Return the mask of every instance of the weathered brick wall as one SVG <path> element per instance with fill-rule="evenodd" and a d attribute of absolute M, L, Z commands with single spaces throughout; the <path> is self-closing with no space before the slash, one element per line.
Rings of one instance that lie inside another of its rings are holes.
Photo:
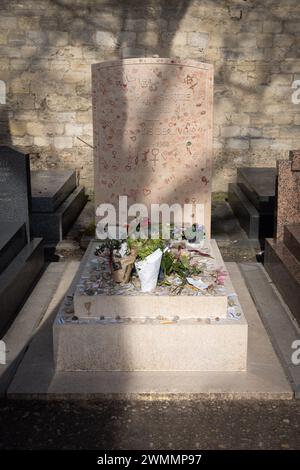
<path fill-rule="evenodd" d="M 76 137 L 92 144 L 90 67 L 92 63 L 126 57 L 158 55 L 162 57 L 176 56 L 214 63 L 215 69 L 214 139 L 215 159 L 214 190 L 226 190 L 228 181 L 234 180 L 236 165 L 273 165 L 276 158 L 286 156 L 288 149 L 300 147 L 300 105 L 291 104 L 292 82 L 300 77 L 300 0 L 133 0 L 0 0 L 0 80 L 5 81 L 7 92 L 6 104 L 0 104 L 1 141 L 10 143 L 30 152 L 33 168 L 60 166 L 76 168 L 80 172 L 81 180 L 88 188 L 92 188 L 92 150 Z"/>

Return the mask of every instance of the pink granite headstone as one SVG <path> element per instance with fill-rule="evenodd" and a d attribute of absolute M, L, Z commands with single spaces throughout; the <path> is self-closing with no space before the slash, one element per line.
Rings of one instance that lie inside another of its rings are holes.
<path fill-rule="evenodd" d="M 276 237 L 279 241 L 283 239 L 284 231 L 284 226 L 287 225 L 300 224 L 300 151 L 290 151 L 289 160 L 278 160 L 277 165 L 278 180 L 277 187 L 277 226 Z"/>
<path fill-rule="evenodd" d="M 300 151 L 298 150 L 294 150 L 289 152 L 289 157 L 292 162 L 292 171 L 300 171 Z"/>
<path fill-rule="evenodd" d="M 92 66 L 93 116 L 94 138 L 95 203 L 97 208 L 100 203 L 113 203 L 117 210 L 119 196 L 128 195 L 128 205 L 135 203 L 144 203 L 149 209 L 151 204 L 204 204 L 204 222 L 208 238 L 210 238 L 211 208 L 212 115 L 213 83 L 213 65 L 197 62 L 155 58 L 137 58 L 96 64 Z"/>

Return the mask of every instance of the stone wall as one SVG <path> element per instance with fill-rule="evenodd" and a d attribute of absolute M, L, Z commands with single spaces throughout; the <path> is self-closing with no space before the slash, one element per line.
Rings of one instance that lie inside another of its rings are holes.
<path fill-rule="evenodd" d="M 6 104 L 0 104 L 0 140 L 30 152 L 33 167 L 42 168 L 58 166 L 76 168 L 87 188 L 92 189 L 92 149 L 78 138 L 92 145 L 91 91 L 90 70 L 92 63 L 124 57 L 149 56 L 158 55 L 162 57 L 178 56 L 213 63 L 215 68 L 214 133 L 215 164 L 213 190 L 226 190 L 228 181 L 234 181 L 236 165 L 260 165 L 273 166 L 277 158 L 285 158 L 290 148 L 300 148 L 300 105 L 292 104 L 292 82 L 300 78 L 300 0 L 88 0 L 0 0 L 0 80 L 6 84 Z"/>

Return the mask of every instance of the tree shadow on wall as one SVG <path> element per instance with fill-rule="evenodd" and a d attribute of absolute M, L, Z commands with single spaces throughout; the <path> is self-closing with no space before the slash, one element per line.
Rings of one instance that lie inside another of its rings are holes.
<path fill-rule="evenodd" d="M 111 60 L 122 57 L 152 56 L 156 54 L 162 57 L 170 57 L 172 50 L 172 44 L 183 20 L 187 14 L 195 26 L 186 30 L 191 31 L 206 31 L 206 16 L 209 23 L 214 15 L 220 40 L 219 49 L 228 52 L 228 56 L 215 61 L 215 110 L 224 109 L 222 102 L 226 103 L 228 125 L 232 125 L 231 114 L 240 112 L 242 97 L 249 96 L 248 103 L 255 101 L 259 112 L 265 109 L 264 97 L 268 95 L 271 74 L 274 73 L 274 61 L 280 62 L 286 58 L 299 58 L 299 46 L 295 43 L 289 49 L 273 42 L 267 51 L 267 59 L 261 62 L 258 51 L 253 73 L 249 71 L 248 80 L 236 79 L 238 66 L 235 61 L 244 45 L 238 43 L 238 37 L 233 35 L 232 42 L 228 42 L 229 31 L 223 16 L 228 16 L 231 8 L 236 8 L 237 14 L 231 18 L 232 25 L 240 24 L 240 32 L 251 33 L 252 20 L 248 21 L 248 15 L 257 10 L 261 12 L 261 17 L 256 22 L 282 22 L 277 0 L 267 0 L 261 4 L 255 0 L 248 0 L 236 2 L 229 0 L 163 0 L 159 1 L 153 0 L 105 0 L 98 2 L 89 2 L 85 0 L 45 0 L 49 7 L 40 14 L 40 28 L 46 37 L 48 31 L 67 31 L 70 37 L 72 45 L 82 45 L 83 50 L 91 54 L 91 62 L 97 62 L 97 46 L 101 51 L 103 59 Z M 49 57 L 49 43 L 40 39 L 31 56 L 24 61 L 24 66 L 10 73 L 10 81 L 31 71 L 31 75 L 28 80 L 35 79 L 32 71 L 36 71 L 39 85 L 36 90 L 32 87 L 31 92 L 35 97 L 35 108 L 39 114 L 40 122 L 45 128 L 45 135 L 50 135 L 48 129 L 48 119 L 43 117 L 47 109 L 47 99 L 51 93 L 51 88 L 42 90 L 41 83 L 46 82 L 56 85 L 57 90 L 52 93 L 63 94 L 64 73 L 50 70 L 45 59 L 54 60 L 64 54 L 64 47 L 57 46 L 58 53 Z M 115 48 L 107 50 L 94 42 L 93 36 L 98 31 L 110 32 L 116 39 Z M 145 37 L 145 45 L 127 44 L 131 36 L 120 31 L 126 27 L 126 31 L 134 30 L 134 24 L 129 26 L 130 21 L 142 19 L 142 23 L 138 23 L 137 34 Z M 234 166 L 229 152 L 230 138 L 224 138 L 217 153 L 224 154 L 222 165 Z M 70 159 L 80 165 L 80 160 L 84 155 L 81 150 L 90 151 L 77 141 L 70 155 Z M 61 155 L 53 146 L 45 163 L 51 165 L 64 165 Z M 23 109 L 11 101 L 14 120 L 18 120 Z M 246 143 L 259 142 L 261 137 L 246 134 L 241 137 Z M 13 14 L 12 1 L 2 0 L 1 8 Z M 195 56 L 196 60 L 211 61 L 207 52 L 199 49 L 199 57 Z M 26 151 L 30 151 L 33 156 L 39 154 L 39 147 L 26 145 Z M 147 33 L 157 32 L 156 42 L 147 41 Z M 82 136 L 86 141 L 91 142 L 91 136 L 87 134 Z M 273 144 L 274 140 L 271 134 L 265 137 Z M 216 166 L 216 174 L 222 172 L 222 166 Z M 189 48 L 182 48 L 181 53 L 188 54 Z M 90 92 L 83 95 L 90 100 Z M 87 70 L 89 59 L 86 59 Z"/>

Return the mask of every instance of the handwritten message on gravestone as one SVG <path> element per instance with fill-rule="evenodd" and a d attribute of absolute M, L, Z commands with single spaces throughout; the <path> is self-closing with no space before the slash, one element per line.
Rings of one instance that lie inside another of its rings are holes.
<path fill-rule="evenodd" d="M 147 205 L 165 203 L 170 204 L 204 204 L 204 221 L 208 235 L 210 235 L 211 197 L 212 108 L 213 78 L 213 70 L 211 65 L 190 61 L 146 58 L 148 59 L 127 59 L 120 61 L 99 63 L 92 66 L 93 111 L 95 171 L 95 193 L 96 207 L 101 203 L 113 203 L 117 208 L 119 195 L 128 195 L 128 204 L 143 203 Z"/>

